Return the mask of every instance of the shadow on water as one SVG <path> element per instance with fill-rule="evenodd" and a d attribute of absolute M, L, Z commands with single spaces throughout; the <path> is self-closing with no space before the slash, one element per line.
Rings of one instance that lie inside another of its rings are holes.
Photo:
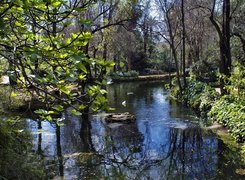
<path fill-rule="evenodd" d="M 104 120 L 104 114 L 98 114 L 93 116 L 85 113 L 80 117 L 75 117 L 66 112 L 64 113 L 65 125 L 60 127 L 53 123 L 28 120 L 28 126 L 33 133 L 34 141 L 34 148 L 39 155 L 44 159 L 50 176 L 62 176 L 66 179 L 99 179 L 103 178 L 118 179 L 205 179 L 243 179 L 236 173 L 236 169 L 243 168 L 237 149 L 232 148 L 225 144 L 213 133 L 200 128 L 200 120 L 189 110 L 185 108 L 169 102 L 167 98 L 168 94 L 164 89 L 161 82 L 148 83 L 148 84 L 142 82 L 138 83 L 129 83 L 116 84 L 108 86 L 108 97 L 111 106 L 117 108 L 116 112 L 123 112 L 128 111 L 136 115 L 137 121 L 131 124 L 125 124 L 115 123 L 107 124 Z M 125 101 L 124 105 L 121 103 Z"/>

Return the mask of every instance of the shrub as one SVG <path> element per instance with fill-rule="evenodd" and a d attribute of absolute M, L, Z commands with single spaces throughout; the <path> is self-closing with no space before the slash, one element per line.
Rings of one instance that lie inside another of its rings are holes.
<path fill-rule="evenodd" d="M 216 92 L 214 88 L 211 87 L 205 83 L 189 78 L 188 80 L 188 84 L 184 91 L 183 90 L 182 96 L 178 88 L 174 87 L 171 91 L 171 95 L 177 98 L 178 100 L 194 109 L 199 112 L 202 112 L 202 114 L 205 114 L 211 109 L 212 105 L 218 97 L 218 93 Z"/>
<path fill-rule="evenodd" d="M 18 90 L 20 89 L 15 88 L 15 89 L 9 86 L 1 86 L 0 89 L 0 111 L 13 111 L 17 110 L 25 105 L 25 101 L 28 99 L 30 99 L 30 95 L 26 92 Z"/>
<path fill-rule="evenodd" d="M 31 140 L 30 135 L 27 131 L 23 129 L 23 122 L 18 118 L 13 118 L 9 119 L 0 119 L 0 179 L 44 179 L 45 175 L 43 166 L 40 164 L 40 160 L 38 160 L 36 156 L 30 153 L 31 149 Z"/>
<path fill-rule="evenodd" d="M 190 70 L 192 75 L 196 77 L 198 81 L 204 82 L 208 82 L 208 83 L 212 82 L 217 81 L 217 67 L 218 67 L 216 63 L 214 62 L 210 62 L 206 60 L 203 60 L 196 62 L 191 68 Z"/>
<path fill-rule="evenodd" d="M 188 78 L 188 84 L 185 90 L 181 94 L 176 84 L 175 79 L 173 82 L 174 88 L 171 89 L 171 95 L 183 103 L 183 102 L 189 106 L 193 108 L 202 114 L 207 115 L 212 121 L 216 121 L 221 124 L 227 127 L 234 138 L 239 142 L 244 143 L 245 137 L 245 75 L 245 67 L 240 64 L 236 64 L 232 73 L 230 77 L 226 79 L 227 84 L 225 87 L 227 91 L 226 95 L 220 97 L 218 93 L 215 90 L 215 89 L 203 82 L 197 81 L 193 78 Z M 245 149 L 243 144 L 243 152 L 245 152 L 244 149 Z"/>
<path fill-rule="evenodd" d="M 140 74 L 136 71 L 132 70 L 133 71 L 128 71 L 123 73 L 123 76 L 126 77 L 138 77 L 139 75 Z"/>
<path fill-rule="evenodd" d="M 234 138 L 239 142 L 240 142 L 244 143 L 245 137 L 245 90 L 244 92 L 245 86 L 245 67 L 238 63 L 236 63 L 233 71 L 230 76 L 227 80 L 228 84 L 225 87 L 228 93 L 227 95 L 223 96 L 217 101 L 214 104 L 211 110 L 208 115 L 211 119 L 220 123 L 229 128 L 229 130 Z"/>
<path fill-rule="evenodd" d="M 245 138 L 245 100 L 240 100 L 238 101 L 236 97 L 229 95 L 227 95 L 220 98 L 220 99 L 215 102 L 211 110 L 208 114 L 209 117 L 214 121 L 216 121 L 220 123 L 229 128 L 229 132 L 230 131 L 232 136 L 239 142 L 244 142 Z"/>
<path fill-rule="evenodd" d="M 212 106 L 216 101 L 219 97 L 219 95 L 215 90 L 215 89 L 211 87 L 206 85 L 204 90 L 200 98 L 201 100 L 201 102 L 199 106 L 199 110 L 202 112 L 203 112 L 207 113 L 212 107 Z"/>

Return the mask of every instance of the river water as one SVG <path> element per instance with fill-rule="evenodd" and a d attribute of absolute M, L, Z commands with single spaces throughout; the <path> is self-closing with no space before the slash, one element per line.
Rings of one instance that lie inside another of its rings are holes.
<path fill-rule="evenodd" d="M 63 114 L 64 121 L 64 125 L 59 127 L 52 123 L 45 121 L 39 121 L 28 119 L 27 124 L 33 135 L 33 141 L 34 145 L 33 149 L 45 163 L 48 174 L 52 177 L 58 179 L 62 177 L 65 179 L 150 179 L 158 180 L 171 179 L 242 179 L 242 177 L 236 173 L 245 166 L 240 162 L 241 158 L 237 152 L 237 149 L 226 144 L 215 134 L 210 131 L 204 130 L 205 122 L 195 116 L 193 112 L 172 102 L 168 98 L 168 94 L 162 82 L 133 82 L 129 83 L 124 83 L 108 85 L 108 96 L 110 106 L 116 108 L 116 112 L 129 112 L 136 115 L 136 122 L 129 124 L 112 123 L 107 125 L 104 120 L 104 114 L 91 115 L 84 117 L 74 117 L 67 112 Z M 89 118 L 89 123 L 85 123 L 85 118 Z"/>

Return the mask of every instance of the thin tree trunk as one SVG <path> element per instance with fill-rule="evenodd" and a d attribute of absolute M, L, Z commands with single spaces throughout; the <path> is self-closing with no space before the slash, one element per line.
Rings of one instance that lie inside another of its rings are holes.
<path fill-rule="evenodd" d="M 185 20 L 184 5 L 184 0 L 181 0 L 181 6 L 182 22 L 182 61 L 183 69 L 182 67 L 183 80 L 184 84 L 183 88 L 185 88 L 187 84 L 186 79 L 186 75 L 185 71 L 186 67 L 185 56 L 185 38 L 186 40 Z"/>
<path fill-rule="evenodd" d="M 175 44 L 174 37 L 172 30 L 172 26 L 170 20 L 168 12 L 166 12 L 166 16 L 168 27 L 169 34 L 170 38 L 170 41 L 169 41 L 172 52 L 173 57 L 175 62 L 176 72 L 177 80 L 179 88 L 179 89 L 182 95 L 182 89 L 183 91 L 180 79 L 179 64 L 178 65 L 177 53 L 175 48 Z"/>

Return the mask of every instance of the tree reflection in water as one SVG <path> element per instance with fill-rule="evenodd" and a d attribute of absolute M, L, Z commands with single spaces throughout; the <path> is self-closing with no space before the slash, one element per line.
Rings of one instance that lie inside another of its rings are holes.
<path fill-rule="evenodd" d="M 46 122 L 38 123 L 37 129 L 43 128 L 43 134 L 39 133 L 36 137 L 37 147 L 37 151 L 49 160 L 47 164 L 50 171 L 57 171 L 55 175 L 63 176 L 67 179 L 100 178 L 120 177 L 126 179 L 199 179 L 222 178 L 228 176 L 222 170 L 226 167 L 230 177 L 236 177 L 235 172 L 235 165 L 230 168 L 220 164 L 226 164 L 232 160 L 233 156 L 224 158 L 224 154 L 219 153 L 222 149 L 225 153 L 229 153 L 228 149 L 214 134 L 205 132 L 200 128 L 193 126 L 186 128 L 171 128 L 163 126 L 154 127 L 148 122 L 143 123 L 145 131 L 139 131 L 138 124 L 109 124 L 104 123 L 103 118 L 95 118 L 88 120 L 86 116 L 76 119 L 67 119 L 67 125 L 61 127 Z M 45 134 L 47 129 L 55 134 Z M 154 133 L 162 135 L 158 138 Z M 78 132 L 80 132 L 80 136 L 77 136 Z M 53 169 L 56 165 L 57 170 Z M 217 172 L 222 171 L 222 174 Z M 164 129 L 164 133 L 159 133 L 163 131 Z"/>
<path fill-rule="evenodd" d="M 97 164 L 96 170 L 97 174 L 94 176 L 105 177 L 103 176 L 116 177 L 124 177 L 129 179 L 148 178 L 156 179 L 179 178 L 205 178 L 212 177 L 216 169 L 215 166 L 216 162 L 213 154 L 216 149 L 216 141 L 208 140 L 203 140 L 202 130 L 197 128 L 179 129 L 170 129 L 168 139 L 166 139 L 166 144 L 159 148 L 155 149 L 143 143 L 144 136 L 138 132 L 136 126 L 123 125 L 116 128 L 111 129 L 106 137 L 100 139 L 100 144 L 104 144 L 103 148 L 95 149 L 101 158 L 101 164 Z M 208 152 L 205 146 L 208 146 L 209 151 Z M 150 149 L 144 147 L 146 146 L 150 147 Z M 209 163 L 211 159 L 212 164 Z"/>
<path fill-rule="evenodd" d="M 56 134 L 56 147 L 58 162 L 59 171 L 57 172 L 59 172 L 59 176 L 64 176 L 64 172 L 63 159 L 62 152 L 61 141 L 60 126 L 56 123 L 55 122 Z"/>
<path fill-rule="evenodd" d="M 58 127 L 55 123 L 30 121 L 28 123 L 33 134 L 35 145 L 35 152 L 39 153 L 46 162 L 48 171 L 57 171 L 53 175 L 62 176 L 66 179 L 105 179 L 103 178 L 116 179 L 180 179 L 243 179 L 235 173 L 236 169 L 245 167 L 240 164 L 240 156 L 236 153 L 237 149 L 232 149 L 222 142 L 215 134 L 204 131 L 198 126 L 198 122 L 193 122 L 188 111 L 174 104 L 171 105 L 166 98 L 167 94 L 160 83 L 147 84 L 134 82 L 133 84 L 124 84 L 114 85 L 109 88 L 109 98 L 111 106 L 117 108 L 117 112 L 123 112 L 128 111 L 135 114 L 137 121 L 132 124 L 108 124 L 104 122 L 103 115 L 92 116 L 84 112 L 82 117 L 73 117 L 68 112 L 64 113 L 65 122 L 64 126 Z M 127 106 L 123 107 L 121 103 L 126 100 Z M 130 91 L 135 95 L 126 95 Z"/>

